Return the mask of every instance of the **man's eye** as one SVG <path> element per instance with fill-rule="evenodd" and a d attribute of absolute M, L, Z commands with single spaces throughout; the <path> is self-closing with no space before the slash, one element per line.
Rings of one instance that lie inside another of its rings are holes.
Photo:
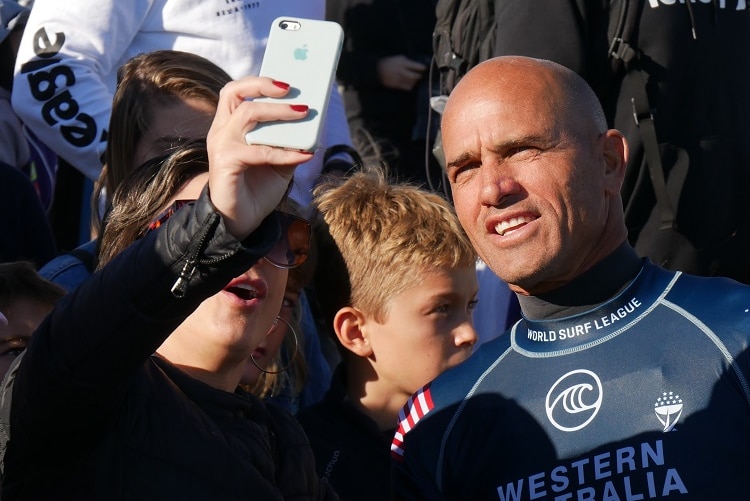
<path fill-rule="evenodd" d="M 536 148 L 528 145 L 523 145 L 521 146 L 517 146 L 512 148 L 507 151 L 507 156 L 509 157 L 521 155 L 527 156 L 528 155 L 533 155 L 540 151 Z"/>
<path fill-rule="evenodd" d="M 469 301 L 468 306 L 468 311 L 472 311 L 476 308 L 479 301 L 478 299 L 474 300 Z"/>
<path fill-rule="evenodd" d="M 286 308 L 293 309 L 296 305 L 295 301 L 289 298 L 285 297 L 284 297 L 282 301 L 282 307 Z"/>
<path fill-rule="evenodd" d="M 455 182 L 464 176 L 470 173 L 474 169 L 481 165 L 477 162 L 473 163 L 469 163 L 458 166 L 454 166 L 448 169 L 448 177 L 451 182 Z"/>

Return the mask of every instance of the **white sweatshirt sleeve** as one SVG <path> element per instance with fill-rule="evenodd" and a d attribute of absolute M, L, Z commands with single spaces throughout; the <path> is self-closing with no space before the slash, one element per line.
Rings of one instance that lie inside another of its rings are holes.
<path fill-rule="evenodd" d="M 13 108 L 26 125 L 52 150 L 91 179 L 96 179 L 101 169 L 117 69 L 123 54 L 138 31 L 152 4 L 152 0 L 78 0 L 71 2 L 56 0 L 36 0 L 26 26 L 16 62 L 12 102 Z"/>

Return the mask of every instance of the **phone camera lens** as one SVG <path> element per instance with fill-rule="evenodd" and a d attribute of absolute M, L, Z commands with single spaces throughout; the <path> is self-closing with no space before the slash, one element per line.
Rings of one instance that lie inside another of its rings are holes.
<path fill-rule="evenodd" d="M 286 30 L 289 26 L 287 22 L 282 22 L 280 25 L 281 29 L 282 29 Z"/>

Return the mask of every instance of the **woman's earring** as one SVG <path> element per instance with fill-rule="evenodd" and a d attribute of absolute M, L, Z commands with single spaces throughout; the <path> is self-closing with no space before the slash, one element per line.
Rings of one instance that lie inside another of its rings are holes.
<path fill-rule="evenodd" d="M 296 333 L 292 325 L 288 321 L 278 315 L 275 321 L 274 320 L 274 325 L 277 325 L 279 320 L 283 322 L 287 325 L 288 329 L 292 334 L 294 338 L 294 350 L 293 354 L 289 357 L 289 361 L 285 366 L 278 370 L 274 371 L 270 371 L 260 367 L 256 361 L 251 352 L 250 359 L 253 364 L 257 369 L 266 374 L 278 374 L 286 371 L 290 367 L 298 353 L 298 338 Z"/>

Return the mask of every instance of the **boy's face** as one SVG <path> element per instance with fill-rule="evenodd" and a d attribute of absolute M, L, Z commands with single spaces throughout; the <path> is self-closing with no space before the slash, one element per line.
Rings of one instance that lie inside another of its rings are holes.
<path fill-rule="evenodd" d="M 373 352 L 371 358 L 379 380 L 383 382 L 385 391 L 403 395 L 405 400 L 414 392 L 444 371 L 468 358 L 478 338 L 472 324 L 472 312 L 476 304 L 478 284 L 474 266 L 452 270 L 424 272 L 415 277 L 416 285 L 393 297 L 384 323 L 368 322 L 368 338 Z"/>

